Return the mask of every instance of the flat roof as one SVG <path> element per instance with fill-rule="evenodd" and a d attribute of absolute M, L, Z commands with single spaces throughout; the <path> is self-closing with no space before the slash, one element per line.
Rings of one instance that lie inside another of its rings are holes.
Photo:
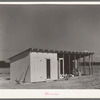
<path fill-rule="evenodd" d="M 14 59 L 19 56 L 22 55 L 23 55 L 23 57 L 31 52 L 36 52 L 49 53 L 56 53 L 69 54 L 74 55 L 87 56 L 94 54 L 94 52 L 80 52 L 70 51 L 58 50 L 54 50 L 42 49 L 38 49 L 30 48 L 26 50 L 13 56 L 7 59 L 11 60 Z"/>

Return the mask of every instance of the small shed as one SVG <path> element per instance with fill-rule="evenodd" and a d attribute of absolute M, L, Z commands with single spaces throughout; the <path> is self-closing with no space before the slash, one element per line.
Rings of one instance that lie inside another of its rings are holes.
<path fill-rule="evenodd" d="M 79 76 L 81 76 L 82 75 L 81 70 L 83 70 L 84 74 L 83 72 L 84 75 L 85 73 L 85 57 L 89 56 L 89 74 L 93 74 L 93 54 L 95 53 L 91 52 L 78 52 L 64 51 L 54 50 L 50 50 L 36 49 L 30 48 L 14 56 L 9 58 L 10 62 L 10 75 L 11 81 L 30 82 L 28 83 L 37 82 L 51 80 L 57 80 L 63 77 L 63 79 L 65 75 L 75 74 L 76 70 L 77 71 Z M 83 63 L 83 69 L 82 69 L 81 65 L 81 63 L 80 59 L 83 58 L 84 65 Z"/>

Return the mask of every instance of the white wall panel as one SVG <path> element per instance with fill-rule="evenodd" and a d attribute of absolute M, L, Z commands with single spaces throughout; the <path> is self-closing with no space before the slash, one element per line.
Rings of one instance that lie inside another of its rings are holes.
<path fill-rule="evenodd" d="M 57 63 L 57 54 L 51 53 L 37 53 L 33 52 L 31 53 L 30 54 L 30 62 L 31 70 L 30 68 L 31 72 L 31 82 L 44 81 L 48 80 L 47 79 L 46 72 L 46 59 L 50 59 L 50 65 L 51 69 L 50 67 L 51 71 L 50 70 L 51 74 L 50 72 L 51 75 L 51 79 L 50 77 L 51 80 L 56 80 L 58 76 L 57 77 L 58 73 L 58 69 L 57 66 L 58 68 Z"/>
<path fill-rule="evenodd" d="M 11 63 L 10 68 L 10 77 L 12 81 L 18 80 L 22 81 L 24 80 L 24 76 L 25 78 L 25 79 L 26 82 L 30 82 L 30 67 L 29 60 L 29 56 L 26 57 Z M 25 76 L 25 75 L 28 65 L 29 67 L 26 77 Z M 21 79 L 22 80 L 20 80 L 20 79 Z"/>

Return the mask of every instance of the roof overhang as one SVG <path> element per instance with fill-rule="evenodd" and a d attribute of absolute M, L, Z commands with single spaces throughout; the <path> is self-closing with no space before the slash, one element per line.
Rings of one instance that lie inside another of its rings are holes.
<path fill-rule="evenodd" d="M 73 55 L 80 56 L 80 57 L 92 55 L 95 53 L 91 52 L 80 52 L 70 51 L 58 50 L 54 50 L 40 49 L 36 49 L 30 48 L 20 53 L 9 58 L 7 58 L 11 61 L 10 62 L 16 61 L 14 60 L 17 60 L 18 56 L 23 58 L 23 57 L 27 56 L 30 52 L 35 52 L 48 53 L 59 53 Z"/>

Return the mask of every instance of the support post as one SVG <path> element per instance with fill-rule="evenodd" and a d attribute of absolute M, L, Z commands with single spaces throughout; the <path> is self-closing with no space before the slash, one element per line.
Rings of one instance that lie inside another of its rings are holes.
<path fill-rule="evenodd" d="M 85 56 L 83 58 L 83 71 L 84 73 L 82 74 L 86 74 L 85 66 L 86 68 Z"/>
<path fill-rule="evenodd" d="M 68 57 L 69 59 L 69 75 L 70 73 L 70 53 Z"/>
<path fill-rule="evenodd" d="M 93 74 L 90 72 L 92 72 L 91 69 L 92 71 L 91 64 L 92 64 L 91 61 L 91 55 L 89 55 L 89 75 Z"/>
<path fill-rule="evenodd" d="M 79 67 L 79 71 L 78 69 L 79 73 L 79 76 L 81 76 L 81 65 L 80 61 L 81 63 L 80 57 L 81 59 L 81 55 L 79 55 L 79 63 L 78 61 L 79 65 L 78 63 Z"/>
<path fill-rule="evenodd" d="M 74 55 L 74 68 L 75 66 L 76 55 Z"/>
<path fill-rule="evenodd" d="M 76 63 L 75 61 L 76 59 L 76 55 L 74 55 L 74 67 L 73 65 L 74 69 L 73 72 L 75 76 Z"/>
<path fill-rule="evenodd" d="M 91 66 L 92 72 L 91 72 L 93 76 L 93 53 L 91 56 Z"/>
<path fill-rule="evenodd" d="M 59 80 L 60 78 L 60 59 L 58 59 L 59 69 L 59 73 L 58 71 L 59 75 Z"/>
<path fill-rule="evenodd" d="M 64 53 L 63 55 L 63 78 L 64 76 Z"/>
<path fill-rule="evenodd" d="M 77 75 L 79 75 L 79 58 L 77 58 Z"/>

